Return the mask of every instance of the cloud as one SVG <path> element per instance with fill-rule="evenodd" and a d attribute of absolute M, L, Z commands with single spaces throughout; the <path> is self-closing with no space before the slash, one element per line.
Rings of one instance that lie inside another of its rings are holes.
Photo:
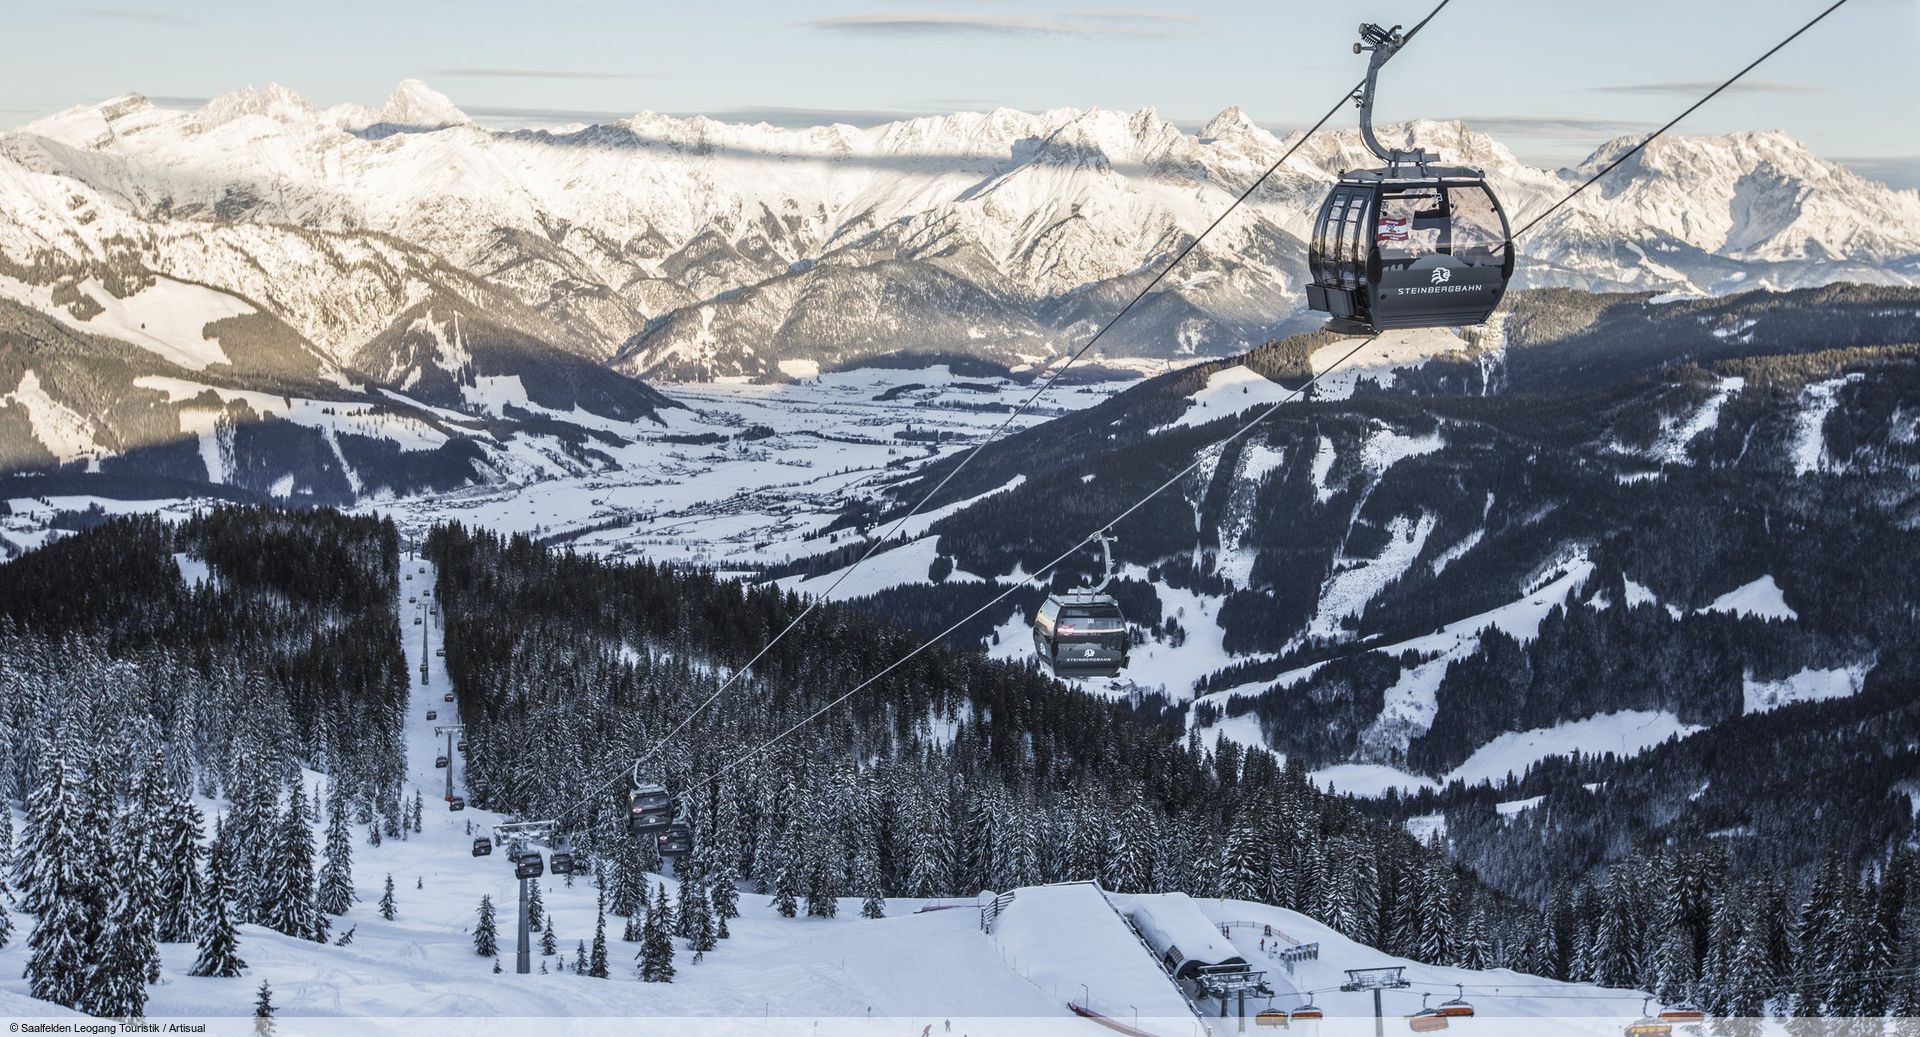
<path fill-rule="evenodd" d="M 1547 115 L 1540 116 L 1453 116 L 1472 128 L 1495 136 L 1534 137 L 1614 137 L 1645 132 L 1653 127 L 1651 123 L 1613 119 Z"/>
<path fill-rule="evenodd" d="M 609 123 L 632 116 L 634 112 L 533 107 L 461 106 L 461 110 L 478 121 L 498 127 L 516 127 L 532 125 L 581 122 L 596 124 Z"/>
<path fill-rule="evenodd" d="M 645 73 L 624 73 L 577 70 L 457 67 L 433 69 L 428 74 L 433 77 L 525 79 L 594 80 L 633 80 L 666 78 L 660 75 Z"/>
<path fill-rule="evenodd" d="M 899 12 L 859 14 L 819 19 L 801 23 L 807 27 L 827 31 L 875 35 L 969 35 L 1117 37 L 1163 37 L 1176 34 L 1179 26 L 1191 24 L 1190 16 L 1156 14 L 1145 12 L 1111 10 L 1060 13 L 1037 17 L 1024 17 L 948 12 Z"/>
<path fill-rule="evenodd" d="M 1708 81 L 1670 81 L 1590 87 L 1590 91 L 1603 93 L 1647 95 L 1700 96 L 1716 88 L 1721 83 Z M 1820 88 L 1808 85 L 1773 81 L 1749 81 L 1743 80 L 1727 88 L 1727 92 L 1762 93 L 1816 93 Z"/>
<path fill-rule="evenodd" d="M 158 11 L 122 8 L 83 8 L 72 12 L 73 16 L 105 20 L 110 20 L 175 28 L 200 28 L 203 23 L 194 18 Z"/>

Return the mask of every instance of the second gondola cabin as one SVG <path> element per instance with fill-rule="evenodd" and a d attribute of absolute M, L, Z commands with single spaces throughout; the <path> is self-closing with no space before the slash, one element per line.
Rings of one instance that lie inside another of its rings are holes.
<path fill-rule="evenodd" d="M 1120 606 L 1112 596 L 1102 593 L 1071 592 L 1049 596 L 1036 613 L 1033 628 L 1034 646 L 1038 656 L 1057 677 L 1118 675 L 1128 663 L 1129 649 L 1126 620 Z"/>

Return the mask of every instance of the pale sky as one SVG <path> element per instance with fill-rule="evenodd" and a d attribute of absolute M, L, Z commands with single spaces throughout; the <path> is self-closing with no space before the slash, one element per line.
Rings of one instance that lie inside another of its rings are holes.
<path fill-rule="evenodd" d="M 1233 104 L 1276 131 L 1310 123 L 1365 71 L 1350 49 L 1359 20 L 1413 23 L 1434 0 L 1234 0 L 1180 4 L 1141 0 L 1046 3 L 837 0 L 716 2 L 430 0 L 287 5 L 229 0 L 96 6 L 6 0 L 8 36 L 0 79 L 0 126 L 16 126 L 69 106 L 136 91 L 165 104 L 186 105 L 243 85 L 285 84 L 319 106 L 350 100 L 377 105 L 401 78 L 424 79 L 484 123 L 498 126 L 612 119 L 644 110 L 796 125 L 835 120 L 862 124 L 961 108 L 1148 107 L 1190 126 Z M 1831 0 L 1456 0 L 1384 73 L 1378 118 L 1464 118 L 1540 165 L 1573 163 L 1612 136 L 1649 131 L 1816 13 Z M 1853 0 L 1678 128 L 1683 134 L 1782 129 L 1819 153 L 1905 187 L 1920 182 L 1913 99 L 1920 98 L 1920 4 L 1910 0 Z"/>

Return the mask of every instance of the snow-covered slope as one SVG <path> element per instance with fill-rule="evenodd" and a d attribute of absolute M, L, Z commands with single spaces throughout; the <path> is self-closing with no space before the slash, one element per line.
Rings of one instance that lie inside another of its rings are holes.
<path fill-rule="evenodd" d="M 780 360 L 843 361 L 901 348 L 982 354 L 1008 361 L 1057 352 L 1137 285 L 1142 269 L 1187 241 L 1290 145 L 1230 108 L 1190 135 L 1150 110 L 973 111 L 860 128 L 838 125 L 788 130 L 650 113 L 566 132 L 483 130 L 425 83 L 406 81 L 384 105 L 317 109 L 278 85 L 223 94 L 196 111 L 162 110 L 136 94 L 70 110 L 0 136 L 0 207 L 18 226 L 0 234 L 0 254 L 25 264 L 30 243 L 98 253 L 113 236 L 156 237 L 144 254 L 157 267 L 241 275 L 235 252 L 256 258 L 266 272 L 302 261 L 282 293 L 348 301 L 290 322 L 319 343 L 351 335 L 354 315 L 383 325 L 396 309 L 352 255 L 330 256 L 309 233 L 352 236 L 359 250 L 402 244 L 499 286 L 573 335 L 572 348 L 639 373 L 777 375 Z M 1736 285 L 1795 285 L 1841 279 L 1913 282 L 1920 248 L 1920 195 L 1865 180 L 1775 132 L 1663 139 L 1617 171 L 1607 190 L 1587 192 L 1524 240 L 1523 282 L 1709 291 Z M 1109 340 L 1112 353 L 1222 352 L 1262 339 L 1297 306 L 1306 232 L 1326 182 L 1340 170 L 1372 164 L 1353 130 L 1318 134 L 1199 250 L 1179 277 Z M 1576 170 L 1531 169 L 1493 139 L 1458 122 L 1414 122 L 1386 133 L 1486 169 L 1517 220 L 1525 219 L 1628 144 L 1612 141 Z M 343 325 L 320 335 L 321 314 L 340 311 Z"/>
<path fill-rule="evenodd" d="M 216 1033 L 242 1032 L 261 982 L 269 983 L 283 1033 L 530 1031 L 587 1032 L 610 1028 L 647 1033 L 868 1034 L 1098 1034 L 1068 1007 L 1091 1005 L 1112 1020 L 1137 1012 L 1147 1033 L 1178 1037 L 1206 1024 L 1219 1036 L 1233 1024 L 1198 1018 L 1116 908 L 1165 905 L 1169 897 L 1106 894 L 1090 883 L 1018 888 L 990 931 L 983 927 L 978 898 L 890 899 L 886 919 L 861 918 L 859 898 L 841 900 L 837 918 L 781 918 L 766 898 L 743 888 L 730 936 L 697 962 L 678 938 L 672 984 L 642 984 L 633 959 L 639 947 L 620 940 L 621 918 L 608 919 L 609 978 L 578 976 L 568 969 L 578 945 L 593 940 L 597 890 L 591 878 L 543 876 L 538 885 L 561 953 L 544 956 L 535 942 L 530 975 L 514 974 L 512 917 L 518 885 L 503 855 L 471 856 L 472 840 L 508 818 L 477 808 L 456 812 L 442 808 L 441 790 L 466 791 L 458 752 L 450 772 L 434 766 L 446 743 L 434 728 L 461 719 L 438 655 L 443 617 L 428 610 L 437 573 L 426 561 L 408 558 L 395 618 L 411 679 L 406 728 L 408 781 L 427 801 L 421 832 L 352 847 L 356 903 L 330 926 L 336 939 L 351 931 L 347 946 L 294 939 L 258 926 L 241 926 L 238 951 L 247 972 L 232 979 L 187 976 L 197 949 L 191 944 L 161 945 L 161 981 L 150 988 L 146 1014 L 154 1023 L 213 1021 Z M 1281 996 L 1325 987 L 1341 968 L 1403 963 L 1421 984 L 1469 984 L 1488 1015 L 1521 1018 L 1610 1014 L 1625 993 L 1495 971 L 1432 968 L 1389 958 L 1294 912 L 1241 901 L 1193 900 L 1180 896 L 1177 905 L 1227 927 L 1234 946 L 1268 972 Z M 24 932 L 0 952 L 0 1008 L 16 1018 L 54 1017 L 65 1010 L 27 997 L 22 971 L 29 950 Z M 1254 949 L 1261 924 L 1320 945 L 1320 957 L 1289 972 Z M 472 931 L 483 895 L 501 909 L 501 959 L 475 954 Z M 1332 1028 L 1370 1013 L 1369 1001 L 1321 994 Z M 396 918 L 383 921 L 377 907 L 387 877 L 393 877 Z M 210 818 L 221 804 L 201 801 Z"/>

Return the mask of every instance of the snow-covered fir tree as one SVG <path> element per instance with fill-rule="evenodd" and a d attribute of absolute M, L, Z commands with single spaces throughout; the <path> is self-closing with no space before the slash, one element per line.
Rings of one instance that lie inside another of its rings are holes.
<path fill-rule="evenodd" d="M 325 861 L 320 870 L 316 895 L 316 906 L 319 911 L 333 915 L 344 915 L 350 910 L 355 896 L 352 878 L 352 843 L 348 820 L 346 796 L 336 788 L 327 805 L 327 827 L 325 843 Z"/>
<path fill-rule="evenodd" d="M 234 890 L 226 854 L 216 853 L 209 856 L 207 877 L 198 902 L 195 922 L 199 954 L 189 973 L 195 976 L 228 978 L 240 975 L 247 965 L 238 952 L 238 937 L 234 914 Z M 216 821 L 216 833 L 222 826 Z"/>
<path fill-rule="evenodd" d="M 706 890 L 705 882 L 695 876 L 682 880 L 680 904 L 676 913 L 677 928 L 687 938 L 689 948 L 699 953 L 716 947 L 717 933 L 713 911 Z M 690 887 L 693 894 L 687 895 Z"/>
<path fill-rule="evenodd" d="M 256 996 L 253 1015 L 256 1035 L 269 1035 L 276 1032 L 273 1020 L 277 1010 L 272 1002 L 272 992 L 269 982 L 263 979 Z"/>
<path fill-rule="evenodd" d="M 477 920 L 473 933 L 473 942 L 475 953 L 483 957 L 494 957 L 498 952 L 498 933 L 495 909 L 490 895 L 482 895 L 477 911 Z"/>
<path fill-rule="evenodd" d="M 675 971 L 673 960 L 672 931 L 674 924 L 673 912 L 668 901 L 665 882 L 658 887 L 657 896 L 649 906 L 642 929 L 641 948 L 638 954 L 640 978 L 646 982 L 672 982 Z"/>
<path fill-rule="evenodd" d="M 382 920 L 393 921 L 397 913 L 397 907 L 395 899 L 395 884 L 392 876 L 389 872 L 385 878 L 383 892 L 378 904 L 378 910 Z"/>
<path fill-rule="evenodd" d="M 278 822 L 277 854 L 272 863 L 263 903 L 263 924 L 286 935 L 321 942 L 326 941 L 329 928 L 325 915 L 316 909 L 312 821 L 303 784 L 297 770 L 289 781 L 286 810 Z"/>
<path fill-rule="evenodd" d="M 157 889 L 156 937 L 163 942 L 185 942 L 196 939 L 196 912 L 203 899 L 199 861 L 205 854 L 201 844 L 203 816 L 190 799 L 186 788 L 175 784 L 154 832 L 157 848 L 155 854 Z"/>
<path fill-rule="evenodd" d="M 595 978 L 609 978 L 609 969 L 606 931 L 606 897 L 603 889 L 597 900 L 595 931 L 590 954 L 588 958 L 586 974 Z"/>
<path fill-rule="evenodd" d="M 876 851 L 864 845 L 854 859 L 853 887 L 856 893 L 862 897 L 861 917 L 869 919 L 885 918 L 886 902 Z"/>
<path fill-rule="evenodd" d="M 26 827 L 21 844 L 17 875 L 24 892 L 23 906 L 38 917 L 28 940 L 29 953 L 26 972 L 31 997 L 77 1008 L 82 1006 L 96 952 L 96 941 L 106 919 L 101 897 L 107 877 L 94 874 L 78 829 L 82 812 L 68 779 L 69 746 L 63 742 L 61 754 L 45 753 L 39 781 L 29 796 Z"/>
<path fill-rule="evenodd" d="M 79 1007 L 96 1016 L 114 1018 L 139 1018 L 144 1015 L 150 971 L 157 973 L 157 956 L 154 946 L 151 910 L 147 894 L 134 884 L 121 887 L 113 899 L 113 906 L 99 943 L 96 959 L 88 976 L 87 993 Z"/>

